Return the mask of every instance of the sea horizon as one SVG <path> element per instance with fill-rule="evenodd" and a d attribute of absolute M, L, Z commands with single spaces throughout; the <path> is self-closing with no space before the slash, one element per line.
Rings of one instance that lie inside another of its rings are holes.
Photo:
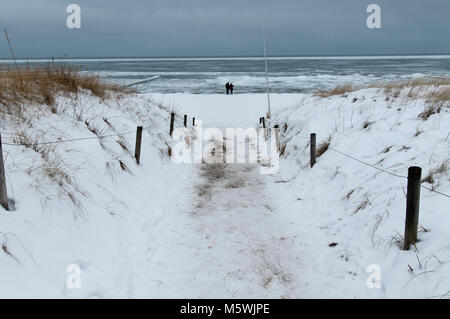
<path fill-rule="evenodd" d="M 171 60 L 177 60 L 181 59 L 192 60 L 212 60 L 235 59 L 264 59 L 264 56 L 260 55 L 211 55 L 189 56 L 128 56 L 76 56 L 72 57 L 50 56 L 46 57 L 42 56 L 36 57 L 0 57 L 0 63 L 18 61 L 22 62 L 31 61 L 36 62 L 41 61 L 45 62 L 54 60 L 55 62 L 64 61 L 89 60 Z M 271 60 L 276 59 L 366 59 L 389 58 L 450 58 L 450 52 L 448 53 L 427 53 L 413 54 L 409 53 L 391 54 L 338 54 L 296 55 L 272 55 L 268 54 L 267 59 Z"/>
<path fill-rule="evenodd" d="M 235 94 L 250 93 L 266 93 L 266 76 L 263 56 L 157 57 L 67 57 L 63 58 L 0 59 L 0 65 L 24 67 L 30 65 L 34 67 L 46 67 L 49 63 L 62 64 L 96 75 L 105 80 L 120 85 L 127 85 L 149 79 L 153 79 L 134 86 L 138 93 L 165 93 L 219 94 L 225 91 L 225 83 L 230 82 L 235 85 Z M 450 77 L 450 55 L 374 55 L 306 56 L 268 56 L 268 63 L 270 93 L 311 93 L 321 90 L 327 90 L 344 85 L 359 87 L 369 86 L 377 82 L 389 82 L 424 77 Z"/>
<path fill-rule="evenodd" d="M 5 1 L 0 17 L 0 298 L 75 299 L 151 299 L 146 310 L 173 318 L 284 318 L 298 315 L 309 304 L 316 312 L 323 299 L 337 300 L 414 299 L 450 299 L 450 131 L 450 41 L 450 0 L 413 1 L 268 1 L 114 1 Z"/>

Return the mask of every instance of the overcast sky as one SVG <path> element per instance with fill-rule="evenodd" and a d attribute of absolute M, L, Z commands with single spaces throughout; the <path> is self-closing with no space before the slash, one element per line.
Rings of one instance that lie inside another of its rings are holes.
<path fill-rule="evenodd" d="M 113 0 L 0 0 L 0 26 L 7 29 L 17 57 L 57 57 L 66 54 L 70 57 L 167 56 L 258 56 L 262 54 L 261 24 L 265 20 L 269 55 L 334 55 L 450 53 L 450 0 L 444 0 L 274 0 Z M 366 25 L 366 8 L 371 2 L 381 6 L 381 29 L 368 29 Z M 81 29 L 69 29 L 66 25 L 66 8 L 71 2 L 81 6 Z M 0 36 L 0 57 L 5 58 L 11 57 L 3 31 Z"/>

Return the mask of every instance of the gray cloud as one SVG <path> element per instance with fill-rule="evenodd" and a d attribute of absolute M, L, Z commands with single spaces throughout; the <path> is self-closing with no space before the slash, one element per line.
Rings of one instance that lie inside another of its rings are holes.
<path fill-rule="evenodd" d="M 54 0 L 3 0 L 0 9 L 0 26 L 8 29 L 17 57 L 38 57 L 61 56 L 66 53 L 70 56 L 164 56 L 261 55 L 261 23 L 265 21 L 270 54 L 277 55 L 389 54 L 406 53 L 450 53 L 450 22 L 450 2 L 446 0 L 370 0 L 317 0 L 313 1 L 287 0 L 229 0 L 225 1 L 207 0 L 153 0 L 149 1 L 81 0 L 64 1 Z M 367 17 L 366 8 L 369 3 L 378 3 L 382 9 L 382 29 L 370 30 L 364 25 Z M 82 10 L 82 26 L 81 30 L 67 29 L 65 22 L 68 14 L 64 11 L 69 3 L 78 3 Z M 3 33 L 0 37 L 0 58 L 11 56 Z"/>

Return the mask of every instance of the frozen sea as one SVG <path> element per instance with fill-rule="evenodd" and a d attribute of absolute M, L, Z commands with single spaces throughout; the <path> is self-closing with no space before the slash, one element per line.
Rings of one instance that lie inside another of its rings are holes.
<path fill-rule="evenodd" d="M 28 63 L 32 65 L 38 65 L 63 62 L 77 67 L 86 72 L 92 72 L 110 81 L 122 84 L 126 84 L 155 76 L 160 76 L 157 80 L 136 86 L 138 91 L 144 93 L 189 93 L 200 94 L 223 93 L 225 83 L 229 81 L 235 85 L 235 93 L 258 93 L 265 92 L 265 76 L 264 59 L 260 57 L 202 57 L 198 58 L 77 58 L 54 59 L 41 59 L 17 60 L 20 67 Z M 425 56 L 357 56 L 321 57 L 270 57 L 268 62 L 270 81 L 270 90 L 274 93 L 310 93 L 320 89 L 328 89 L 340 85 L 348 84 L 360 86 L 378 82 L 392 81 L 427 76 L 439 77 L 444 76 L 450 76 L 450 55 L 427 55 Z M 15 67 L 11 60 L 0 60 L 0 64 L 4 66 Z"/>

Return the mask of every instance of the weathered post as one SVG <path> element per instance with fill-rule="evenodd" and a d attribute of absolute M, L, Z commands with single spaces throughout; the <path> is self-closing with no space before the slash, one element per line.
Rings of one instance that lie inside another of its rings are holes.
<path fill-rule="evenodd" d="M 4 164 L 2 147 L 1 134 L 0 132 L 0 204 L 7 210 L 9 210 L 8 198 L 7 193 L 6 182 Z"/>
<path fill-rule="evenodd" d="M 315 165 L 316 161 L 316 133 L 312 133 L 310 136 L 310 166 L 311 168 Z"/>
<path fill-rule="evenodd" d="M 184 127 L 187 127 L 187 115 L 184 115 Z"/>
<path fill-rule="evenodd" d="M 136 135 L 135 152 L 135 156 L 136 162 L 139 166 L 140 164 L 141 144 L 142 138 L 142 126 L 138 126 L 137 128 Z"/>
<path fill-rule="evenodd" d="M 262 122 L 263 132 L 265 140 L 267 140 L 268 137 L 267 134 L 268 136 L 267 132 L 265 119 L 263 116 L 261 119 Z"/>
<path fill-rule="evenodd" d="M 174 128 L 175 113 L 172 112 L 171 114 L 170 125 L 170 136 L 172 136 Z"/>
<path fill-rule="evenodd" d="M 415 166 L 409 167 L 408 172 L 407 196 L 406 211 L 405 231 L 404 238 L 404 250 L 409 250 L 411 245 L 417 242 L 417 236 L 419 216 L 420 191 L 421 179 L 421 174 L 422 168 Z"/>
<path fill-rule="evenodd" d="M 277 151 L 279 154 L 280 150 L 280 145 L 279 130 L 279 126 L 277 123 L 274 127 L 275 136 Z"/>

